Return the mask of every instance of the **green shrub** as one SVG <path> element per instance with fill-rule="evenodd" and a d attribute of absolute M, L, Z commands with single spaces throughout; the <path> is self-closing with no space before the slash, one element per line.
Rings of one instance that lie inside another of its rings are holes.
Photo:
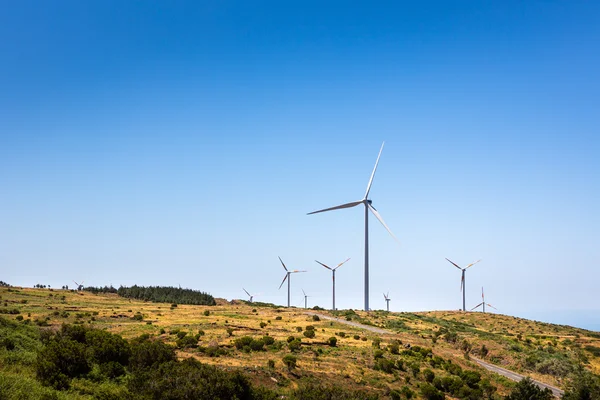
<path fill-rule="evenodd" d="M 271 369 L 273 369 L 275 367 L 275 363 L 273 359 L 272 361 L 271 359 L 267 361 L 267 367 Z"/>
<path fill-rule="evenodd" d="M 337 342 L 337 338 L 333 336 L 328 339 L 328 345 L 332 347 L 336 347 Z"/>
<path fill-rule="evenodd" d="M 178 331 L 176 335 L 179 339 L 183 339 L 187 334 L 187 332 L 183 331 Z"/>
<path fill-rule="evenodd" d="M 310 338 L 314 338 L 315 336 L 315 331 L 313 330 L 305 330 L 303 334 L 304 334 L 305 337 Z"/>
<path fill-rule="evenodd" d="M 424 399 L 429 400 L 444 400 L 445 398 L 444 394 L 429 383 L 424 383 L 420 385 L 420 392 Z"/>
<path fill-rule="evenodd" d="M 313 315 L 312 318 L 312 320 L 316 322 L 320 321 L 320 317 L 317 315 Z"/>
<path fill-rule="evenodd" d="M 301 340 L 299 339 L 295 339 L 288 343 L 288 347 L 290 351 L 296 351 L 300 350 L 301 346 Z"/>
<path fill-rule="evenodd" d="M 294 356 L 290 354 L 286 355 L 285 355 L 282 360 L 284 364 L 289 369 L 287 370 L 291 371 L 297 367 L 297 358 Z"/>
<path fill-rule="evenodd" d="M 513 389 L 509 395 L 505 397 L 505 400 L 552 400 L 555 398 L 550 390 L 546 388 L 542 390 L 529 378 L 525 378 L 518 382 Z"/>
<path fill-rule="evenodd" d="M 67 337 L 56 336 L 47 343 L 38 354 L 37 361 L 35 365 L 36 375 L 42 384 L 53 387 L 56 389 L 68 389 L 72 378 L 83 376 L 92 369 L 86 357 L 86 349 L 84 344 L 71 339 Z"/>
<path fill-rule="evenodd" d="M 267 346 L 274 344 L 275 340 L 273 337 L 269 336 L 263 336 L 262 341 L 263 339 L 264 344 Z"/>
<path fill-rule="evenodd" d="M 302 385 L 291 394 L 290 400 L 375 400 L 379 399 L 379 395 L 358 390 L 337 386 L 328 386 L 321 384 L 310 383 Z"/>
<path fill-rule="evenodd" d="M 260 322 L 260 327 L 263 328 L 267 326 L 267 323 L 263 322 Z"/>
<path fill-rule="evenodd" d="M 130 344 L 131 350 L 131 355 L 129 359 L 129 365 L 133 370 L 154 367 L 160 364 L 175 360 L 175 348 L 160 341 L 140 340 L 133 340 Z"/>
<path fill-rule="evenodd" d="M 223 371 L 215 367 L 203 364 L 193 359 L 187 359 L 180 362 L 173 361 L 161 364 L 156 368 L 136 371 L 126 385 L 130 392 L 140 396 L 141 398 L 158 399 L 252 399 L 252 391 L 249 381 L 238 372 Z"/>
<path fill-rule="evenodd" d="M 433 371 L 429 369 L 425 369 L 422 373 L 425 380 L 426 381 L 430 383 L 434 381 L 435 375 Z"/>

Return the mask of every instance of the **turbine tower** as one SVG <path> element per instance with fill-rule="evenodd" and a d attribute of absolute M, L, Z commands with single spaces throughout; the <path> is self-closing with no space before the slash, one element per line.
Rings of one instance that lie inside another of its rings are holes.
<path fill-rule="evenodd" d="M 243 288 L 244 292 L 249 296 L 249 302 L 251 303 L 253 302 L 253 298 L 254 296 L 249 293 L 245 288 Z"/>
<path fill-rule="evenodd" d="M 302 291 L 304 296 L 304 300 L 305 310 L 307 307 L 307 298 L 311 296 L 306 295 L 305 291 L 302 288 Z"/>
<path fill-rule="evenodd" d="M 288 291 L 287 302 L 287 306 L 289 309 L 290 305 L 290 288 L 291 274 L 293 273 L 308 272 L 306 271 L 301 271 L 297 270 L 289 271 L 283 262 L 280 257 L 278 257 L 282 265 L 286 272 L 286 274 L 281 284 L 280 285 L 279 289 L 281 288 L 283 284 L 286 280 L 287 278 L 287 287 Z"/>
<path fill-rule="evenodd" d="M 373 170 L 364 196 L 362 200 L 352 202 L 312 212 L 308 213 L 308 215 L 345 208 L 350 208 L 362 204 L 365 206 L 365 238 L 364 281 L 364 305 L 365 311 L 369 311 L 369 261 L 368 220 L 369 209 L 390 234 L 394 239 L 398 240 L 391 231 L 377 211 L 372 205 L 372 201 L 368 197 L 373 180 L 378 164 L 384 145 L 383 143 L 377 158 L 375 166 Z"/>
<path fill-rule="evenodd" d="M 496 308 L 490 304 L 485 302 L 483 286 L 482 288 L 482 302 L 476 306 L 471 309 L 470 311 L 472 311 L 476 309 L 481 306 L 483 306 L 483 313 L 485 313 L 485 307 L 486 305 L 496 310 L 498 309 Z"/>
<path fill-rule="evenodd" d="M 332 271 L 332 275 L 333 293 L 333 306 L 332 310 L 334 311 L 336 310 L 335 303 L 335 271 L 345 263 L 351 259 L 349 258 L 344 261 L 338 264 L 336 267 L 332 268 L 316 260 L 315 261 L 324 267 Z"/>
<path fill-rule="evenodd" d="M 474 262 L 470 264 L 463 268 L 460 267 L 455 263 L 447 258 L 445 259 L 450 262 L 452 264 L 457 268 L 462 271 L 461 282 L 461 288 L 463 296 L 463 306 L 462 311 L 466 311 L 465 300 L 465 273 L 466 269 L 467 269 L 481 261 L 481 259 Z"/>
<path fill-rule="evenodd" d="M 385 299 L 387 307 L 387 312 L 389 312 L 389 303 L 391 299 L 389 297 L 389 292 L 386 294 L 385 292 L 383 295 Z"/>

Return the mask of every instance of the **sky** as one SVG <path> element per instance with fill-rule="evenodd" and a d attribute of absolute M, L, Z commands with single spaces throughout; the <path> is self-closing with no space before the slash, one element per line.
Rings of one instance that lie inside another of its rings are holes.
<path fill-rule="evenodd" d="M 386 142 L 370 194 L 374 206 L 400 241 L 396 242 L 374 218 L 370 218 L 370 304 L 373 309 L 385 309 L 384 292 L 389 292 L 392 311 L 449 310 L 461 307 L 460 272 L 443 258 L 465 265 L 483 259 L 466 273 L 467 308 L 479 304 L 483 286 L 487 299 L 500 313 L 600 330 L 600 312 L 596 291 L 600 276 L 600 134 L 600 24 L 600 3 L 584 1 L 422 2 L 211 1 L 199 2 L 78 1 L 24 2 L 1 1 L 0 19 L 0 280 L 19 286 L 46 284 L 56 288 L 85 280 L 85 285 L 181 285 L 228 299 L 246 298 L 243 288 L 256 295 L 255 300 L 285 305 L 286 288 L 277 289 L 285 273 L 277 257 L 281 257 L 289 268 L 309 271 L 292 276 L 292 305 L 303 305 L 302 288 L 307 292 L 309 306 L 331 307 L 331 274 L 314 260 L 333 265 L 351 257 L 336 273 L 337 308 L 363 308 L 364 209 L 360 207 L 307 216 L 308 212 L 362 199 L 381 144 Z"/>

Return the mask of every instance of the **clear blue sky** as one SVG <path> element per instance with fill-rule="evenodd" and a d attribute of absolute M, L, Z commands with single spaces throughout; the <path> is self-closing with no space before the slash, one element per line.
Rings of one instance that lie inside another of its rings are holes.
<path fill-rule="evenodd" d="M 330 274 L 313 260 L 334 264 L 352 257 L 338 272 L 338 307 L 362 308 L 363 209 L 358 208 L 308 216 L 307 212 L 362 198 L 381 142 L 387 141 L 371 193 L 372 202 L 401 241 L 400 246 L 371 218 L 371 306 L 384 309 L 383 291 L 390 292 L 392 310 L 458 309 L 460 274 L 444 257 L 464 265 L 483 257 L 483 261 L 467 272 L 467 304 L 477 305 L 483 285 L 488 301 L 504 313 L 600 328 L 596 296 L 600 273 L 600 180 L 600 50 L 600 4 L 588 1 L 462 2 L 264 2 L 3 1 L 0 20 L 0 279 L 15 285 L 50 284 L 57 288 L 76 279 L 91 285 L 183 285 L 230 299 L 243 297 L 242 288 L 263 294 L 255 299 L 285 304 L 285 289 L 276 290 L 284 274 L 277 255 L 291 267 L 310 271 L 292 278 L 293 304 L 301 304 L 301 287 L 310 295 L 309 304 L 330 307 Z"/>

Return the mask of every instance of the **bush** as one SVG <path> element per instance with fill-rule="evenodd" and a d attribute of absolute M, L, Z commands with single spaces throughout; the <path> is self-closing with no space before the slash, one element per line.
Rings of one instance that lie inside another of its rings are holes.
<path fill-rule="evenodd" d="M 320 321 L 320 317 L 317 315 L 313 315 L 312 318 L 312 320 L 316 322 Z"/>
<path fill-rule="evenodd" d="M 63 337 L 57 336 L 48 342 L 44 348 L 39 352 L 35 366 L 36 374 L 37 378 L 45 385 L 54 387 L 56 389 L 69 389 L 71 378 L 82 376 L 88 373 L 92 369 L 86 358 L 86 349 L 84 344 L 73 340 L 67 337 Z"/>
<path fill-rule="evenodd" d="M 282 316 L 276 316 L 275 320 L 282 320 Z"/>
<path fill-rule="evenodd" d="M 127 386 L 130 392 L 140 396 L 141 398 L 160 399 L 252 399 L 252 391 L 249 381 L 238 372 L 225 372 L 215 367 L 203 364 L 193 359 L 187 359 L 180 362 L 173 361 L 161 364 L 158 368 L 137 371 L 128 382 Z"/>
<path fill-rule="evenodd" d="M 275 367 L 275 363 L 274 360 L 268 360 L 267 363 L 267 367 L 271 369 L 273 369 Z"/>
<path fill-rule="evenodd" d="M 333 336 L 328 339 L 328 345 L 332 347 L 336 347 L 337 342 L 337 338 Z"/>
<path fill-rule="evenodd" d="M 263 339 L 264 344 L 267 346 L 274 344 L 275 340 L 273 337 L 269 336 L 263 336 L 262 341 Z"/>
<path fill-rule="evenodd" d="M 440 391 L 430 384 L 428 383 L 423 383 L 420 387 L 420 392 L 424 399 L 429 400 L 443 400 L 445 399 L 445 395 Z"/>
<path fill-rule="evenodd" d="M 429 369 L 425 369 L 424 371 L 423 369 L 423 376 L 425 380 L 426 381 L 430 383 L 434 381 L 435 376 L 434 372 Z"/>
<path fill-rule="evenodd" d="M 518 382 L 513 389 L 509 395 L 505 397 L 505 400 L 552 400 L 555 398 L 550 390 L 546 388 L 542 390 L 529 378 L 525 378 Z"/>
<path fill-rule="evenodd" d="M 203 313 L 204 316 L 208 316 L 210 315 L 210 311 L 209 310 L 205 310 Z"/>
<path fill-rule="evenodd" d="M 334 386 L 328 386 L 320 384 L 309 383 L 301 386 L 290 395 L 290 400 L 375 400 L 379 399 L 379 395 L 357 390 L 349 389 L 344 387 Z"/>
<path fill-rule="evenodd" d="M 267 323 L 263 322 L 260 322 L 260 327 L 263 328 L 267 326 Z"/>
<path fill-rule="evenodd" d="M 131 355 L 129 359 L 129 365 L 133 370 L 138 369 L 143 369 L 157 366 L 157 365 L 175 360 L 175 349 L 172 347 L 160 341 L 140 340 L 133 340 L 130 345 L 131 347 Z"/>
<path fill-rule="evenodd" d="M 285 364 L 289 371 L 291 371 L 297 367 L 297 358 L 294 356 L 289 354 L 285 356 L 284 356 L 282 360 L 284 364 Z"/>
<path fill-rule="evenodd" d="M 299 339 L 295 339 L 289 342 L 288 343 L 288 347 L 290 351 L 296 351 L 300 350 L 301 346 L 301 340 Z"/>
<path fill-rule="evenodd" d="M 314 338 L 315 336 L 315 331 L 313 330 L 305 330 L 303 334 L 304 334 L 305 337 L 310 338 Z"/>

